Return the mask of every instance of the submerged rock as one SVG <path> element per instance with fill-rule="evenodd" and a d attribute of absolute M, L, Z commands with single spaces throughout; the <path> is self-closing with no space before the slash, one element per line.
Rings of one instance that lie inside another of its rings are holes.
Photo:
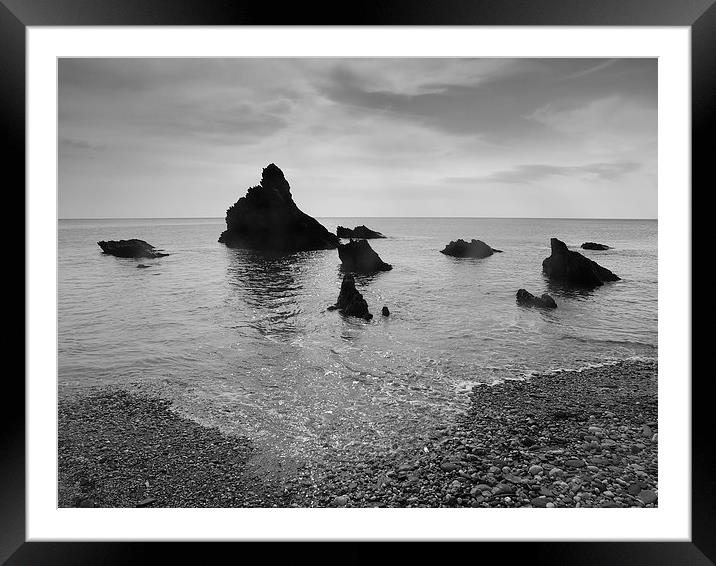
<path fill-rule="evenodd" d="M 290 252 L 337 248 L 338 238 L 315 219 L 301 211 L 294 202 L 290 191 L 290 187 L 281 170 L 273 163 L 263 169 L 260 185 L 249 188 L 246 194 L 227 210 L 226 215 L 227 228 L 221 235 L 218 241 L 231 247 Z"/>
<path fill-rule="evenodd" d="M 364 225 L 360 225 L 352 229 L 346 228 L 342 226 L 338 226 L 336 231 L 338 238 L 352 238 L 369 239 L 386 238 L 382 233 L 371 230 Z"/>
<path fill-rule="evenodd" d="M 536 297 L 524 289 L 519 289 L 516 294 L 517 303 L 526 306 L 552 309 L 557 308 L 557 305 L 553 298 L 548 294 L 544 294 L 540 297 Z"/>
<path fill-rule="evenodd" d="M 362 318 L 369 320 L 374 316 L 369 312 L 367 303 L 360 292 L 356 289 L 354 275 L 346 274 L 343 278 L 339 295 L 336 304 L 328 308 L 328 310 L 337 310 L 347 316 L 352 316 Z"/>
<path fill-rule="evenodd" d="M 456 241 L 452 241 L 440 252 L 446 255 L 463 258 L 484 258 L 493 255 L 493 253 L 501 253 L 501 250 L 494 249 L 480 240 L 473 239 L 469 242 L 459 239 Z"/>
<path fill-rule="evenodd" d="M 588 286 L 600 286 L 605 282 L 621 280 L 620 278 L 609 270 L 603 267 L 579 253 L 568 249 L 565 243 L 555 238 L 551 238 L 551 256 L 543 260 L 543 271 L 552 280 L 573 285 Z"/>
<path fill-rule="evenodd" d="M 166 256 L 170 254 L 159 252 L 155 247 L 140 239 L 115 240 L 97 242 L 105 254 L 126 258 L 156 258 Z"/>
<path fill-rule="evenodd" d="M 604 244 L 597 243 L 593 242 L 586 242 L 581 245 L 582 250 L 583 249 L 594 250 L 599 250 L 601 251 L 610 249 L 610 247 Z"/>
<path fill-rule="evenodd" d="M 371 247 L 366 240 L 352 240 L 347 243 L 338 245 L 338 253 L 344 270 L 365 273 L 372 273 L 378 271 L 387 271 L 392 269 L 392 265 L 385 263 Z"/>

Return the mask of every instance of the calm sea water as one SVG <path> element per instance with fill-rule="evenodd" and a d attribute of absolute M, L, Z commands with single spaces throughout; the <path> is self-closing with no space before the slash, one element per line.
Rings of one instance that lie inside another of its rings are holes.
<path fill-rule="evenodd" d="M 325 308 L 336 301 L 341 279 L 336 249 L 273 257 L 248 251 L 228 249 L 215 241 L 224 227 L 223 219 L 59 220 L 59 395 L 81 392 L 90 386 L 139 382 L 172 398 L 181 411 L 202 423 L 248 435 L 287 454 L 304 455 L 329 448 L 394 448 L 418 442 L 464 407 L 471 384 L 520 377 L 536 371 L 576 368 L 628 358 L 657 358 L 657 225 L 656 221 L 608 220 L 323 218 L 326 228 L 364 224 L 390 237 L 370 244 L 395 269 L 356 281 L 375 317 L 371 322 L 346 318 Z M 622 280 L 583 294 L 551 288 L 541 274 L 541 261 L 549 255 L 549 239 L 554 236 L 575 247 L 588 240 L 606 243 L 615 248 L 605 252 L 579 250 L 621 276 Z M 171 253 L 167 258 L 139 261 L 102 255 L 97 240 L 139 237 Z M 478 238 L 505 252 L 482 260 L 458 260 L 438 253 L 449 240 Z M 553 294 L 560 307 L 554 312 L 518 307 L 514 293 L 520 288 Z M 384 304 L 392 311 L 388 319 L 379 314 Z M 138 262 L 152 267 L 137 270 Z"/>

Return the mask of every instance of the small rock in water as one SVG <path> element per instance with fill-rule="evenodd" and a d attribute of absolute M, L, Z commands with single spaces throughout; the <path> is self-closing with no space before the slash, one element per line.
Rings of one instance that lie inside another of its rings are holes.
<path fill-rule="evenodd" d="M 492 248 L 480 240 L 473 239 L 469 242 L 461 239 L 448 243 L 442 251 L 440 252 L 446 255 L 463 258 L 469 257 L 472 258 L 485 258 L 490 256 L 496 252 L 501 253 L 501 250 L 497 250 Z"/>
<path fill-rule="evenodd" d="M 350 272 L 369 273 L 373 273 L 379 271 L 388 271 L 392 269 L 392 265 L 385 263 L 371 247 L 367 240 L 351 240 L 345 244 L 338 244 L 338 254 L 341 261 L 343 269 Z"/>
<path fill-rule="evenodd" d="M 151 266 L 143 264 L 138 264 L 137 267 L 138 268 L 142 269 L 144 268 L 148 268 Z"/>
<path fill-rule="evenodd" d="M 390 315 L 390 312 L 387 306 L 383 306 L 382 309 L 382 315 L 387 317 L 388 316 Z"/>
<path fill-rule="evenodd" d="M 337 236 L 341 238 L 357 238 L 362 239 L 385 238 L 385 237 L 382 233 L 369 229 L 365 225 L 355 226 L 354 230 L 342 226 L 338 226 L 336 232 Z"/>
<path fill-rule="evenodd" d="M 156 258 L 166 256 L 170 254 L 160 252 L 153 246 L 142 240 L 133 238 L 126 240 L 117 240 L 101 241 L 97 242 L 104 254 L 125 258 Z"/>
<path fill-rule="evenodd" d="M 350 274 L 346 274 L 343 278 L 339 295 L 336 304 L 328 308 L 328 310 L 337 310 L 347 316 L 353 316 L 370 320 L 373 316 L 368 310 L 368 305 L 360 292 L 356 289 L 354 276 Z"/>
<path fill-rule="evenodd" d="M 577 252 L 569 250 L 566 244 L 556 238 L 551 238 L 550 242 L 551 248 L 551 255 L 543 261 L 543 273 L 552 280 L 572 285 L 593 287 L 600 286 L 605 282 L 618 281 L 619 277 L 607 269 Z"/>
<path fill-rule="evenodd" d="M 557 304 L 551 296 L 543 293 L 541 297 L 537 297 L 533 295 L 525 289 L 519 289 L 516 294 L 517 303 L 524 306 L 554 309 L 557 308 Z"/>
<path fill-rule="evenodd" d="M 581 248 L 591 250 L 598 250 L 602 251 L 610 249 L 610 247 L 604 244 L 597 243 L 593 242 L 586 242 L 581 245 Z"/>

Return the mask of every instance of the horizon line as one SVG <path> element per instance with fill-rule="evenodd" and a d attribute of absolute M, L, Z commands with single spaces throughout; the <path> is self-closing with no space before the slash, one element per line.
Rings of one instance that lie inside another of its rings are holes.
<path fill-rule="evenodd" d="M 520 220 L 658 220 L 658 217 L 564 217 L 534 217 L 524 216 L 520 217 L 500 216 L 316 216 L 313 218 L 358 219 L 428 219 L 432 218 L 437 219 L 497 219 Z M 193 220 L 198 219 L 225 220 L 225 216 L 217 217 L 211 216 L 207 217 L 199 216 L 153 217 L 148 217 L 139 216 L 135 217 L 58 217 L 57 220 L 172 220 Z"/>

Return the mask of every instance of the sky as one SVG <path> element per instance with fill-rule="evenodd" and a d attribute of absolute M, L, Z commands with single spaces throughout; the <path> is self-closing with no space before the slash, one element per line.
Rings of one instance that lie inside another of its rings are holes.
<path fill-rule="evenodd" d="M 262 168 L 273 162 L 284 171 L 296 203 L 304 212 L 317 217 L 435 216 L 494 217 L 657 218 L 657 59 L 354 58 L 112 59 L 60 59 L 58 65 L 58 202 L 60 218 L 223 217 L 227 208 L 260 180 Z"/>

